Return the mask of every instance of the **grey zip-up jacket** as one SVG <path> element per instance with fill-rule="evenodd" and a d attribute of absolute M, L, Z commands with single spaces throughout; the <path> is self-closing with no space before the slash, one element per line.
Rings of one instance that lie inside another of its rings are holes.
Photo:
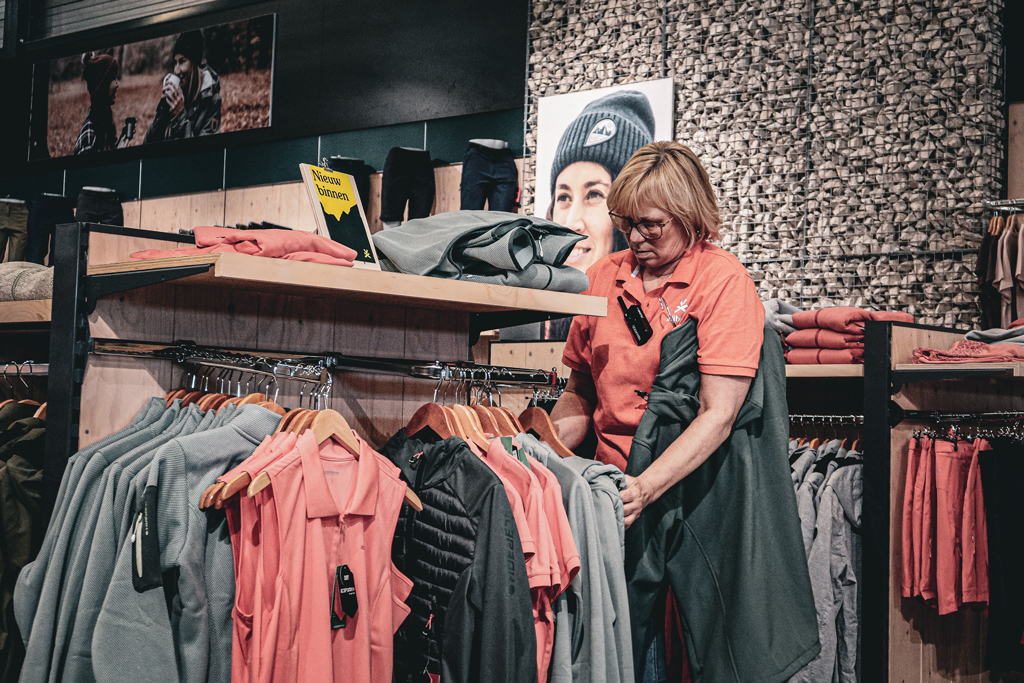
<path fill-rule="evenodd" d="M 407 273 L 495 284 L 577 293 L 584 291 L 590 283 L 584 273 L 564 264 L 575 244 L 586 237 L 545 219 L 512 213 L 489 211 L 453 211 L 411 221 L 373 235 L 374 245 L 387 259 L 381 259 L 382 268 Z"/>
<path fill-rule="evenodd" d="M 211 656 L 230 660 L 231 642 L 212 642 L 214 627 L 208 595 L 230 590 L 227 586 L 209 585 L 206 571 L 208 519 L 194 502 L 217 477 L 250 455 L 264 438 L 274 430 L 281 417 L 261 406 L 241 406 L 229 425 L 172 440 L 161 447 L 150 465 L 141 508 L 130 526 L 131 541 L 123 545 L 93 633 L 92 658 L 97 681 L 124 681 L 137 680 L 194 683 L 205 683 L 209 678 Z M 233 573 L 211 578 L 233 585 Z"/>
<path fill-rule="evenodd" d="M 849 464 L 836 469 L 822 488 L 823 494 L 818 510 L 815 536 L 808 561 L 818 620 L 819 636 L 822 647 L 820 654 L 793 677 L 790 683 L 856 683 L 858 679 L 856 669 L 859 632 L 858 603 L 861 544 L 860 536 L 863 486 L 863 465 Z"/>
<path fill-rule="evenodd" d="M 609 682 L 630 683 L 634 681 L 632 632 L 625 572 L 624 511 L 620 491 L 626 488 L 624 474 L 614 466 L 578 457 L 562 459 L 565 465 L 580 474 L 590 485 L 598 521 L 598 539 L 603 560 L 603 574 L 608 598 L 604 608 L 606 622 L 604 644 L 604 658 L 606 665 L 605 681 Z"/>
<path fill-rule="evenodd" d="M 599 539 L 599 524 L 594 505 L 594 497 L 588 483 L 545 444 L 529 434 L 520 434 L 515 437 L 522 447 L 555 475 L 561 488 L 563 503 L 580 557 L 580 570 L 568 588 L 557 597 L 553 609 L 555 616 L 555 634 L 548 683 L 568 683 L 584 681 L 607 683 L 607 664 L 605 660 L 605 629 L 613 622 L 605 617 L 605 607 L 610 601 L 603 569 L 602 549 Z"/>
<path fill-rule="evenodd" d="M 89 512 L 102 492 L 98 490 L 105 469 L 117 458 L 158 436 L 179 413 L 180 401 L 159 416 L 158 421 L 77 461 L 86 460 L 69 495 L 70 500 L 65 513 L 51 522 L 51 530 L 58 535 L 51 554 L 47 559 L 44 576 L 22 573 L 15 591 L 15 601 L 24 600 L 29 603 L 36 596 L 30 634 L 26 636 L 26 654 L 21 680 L 28 682 L 52 680 L 59 673 L 50 669 L 56 642 L 62 648 L 62 639 L 57 636 L 64 633 L 62 609 L 69 600 L 69 586 L 76 586 L 73 598 L 77 599 L 85 567 L 75 563 L 75 558 L 91 540 L 93 527 Z M 32 606 L 23 611 L 30 614 Z M 35 584 L 41 578 L 41 585 Z"/>

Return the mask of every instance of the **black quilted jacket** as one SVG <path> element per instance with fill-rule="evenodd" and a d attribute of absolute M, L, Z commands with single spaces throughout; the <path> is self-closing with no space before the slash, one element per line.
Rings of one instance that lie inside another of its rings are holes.
<path fill-rule="evenodd" d="M 396 465 L 424 505 L 421 513 L 404 504 L 393 543 L 393 559 L 398 568 L 415 583 L 407 603 L 413 611 L 396 633 L 394 680 L 398 683 L 417 683 L 428 680 L 424 673 L 439 674 L 441 683 L 475 683 L 480 682 L 535 683 L 537 679 L 536 648 L 530 592 L 521 542 L 502 482 L 457 436 L 432 444 L 408 438 L 402 429 L 384 446 L 383 453 Z"/>

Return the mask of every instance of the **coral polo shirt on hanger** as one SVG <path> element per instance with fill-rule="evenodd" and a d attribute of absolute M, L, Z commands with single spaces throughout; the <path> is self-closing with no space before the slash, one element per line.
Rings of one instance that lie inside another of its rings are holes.
<path fill-rule="evenodd" d="M 609 254 L 586 271 L 591 284 L 583 294 L 608 298 L 608 317 L 575 316 L 571 326 L 563 357 L 564 365 L 593 377 L 598 399 L 593 418 L 598 441 L 596 459 L 625 470 L 631 444 L 647 402 L 635 392 L 649 392 L 659 368 L 661 343 L 666 334 L 692 316 L 697 322 L 699 368 L 702 374 L 753 377 L 758 366 L 764 326 L 764 311 L 751 276 L 735 257 L 715 245 L 700 243 L 687 251 L 666 284 L 645 293 L 640 268 L 631 250 Z M 637 346 L 615 297 L 622 296 L 627 306 L 640 305 L 653 330 L 653 336 L 644 346 Z"/>

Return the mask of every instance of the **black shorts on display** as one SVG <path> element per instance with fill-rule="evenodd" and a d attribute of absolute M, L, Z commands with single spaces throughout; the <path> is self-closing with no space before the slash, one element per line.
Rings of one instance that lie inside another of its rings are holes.
<path fill-rule="evenodd" d="M 435 190 L 433 169 L 429 151 L 398 147 L 390 149 L 385 162 L 382 183 L 380 220 L 384 222 L 397 222 L 403 220 L 407 202 L 409 219 L 429 217 L 433 205 Z"/>

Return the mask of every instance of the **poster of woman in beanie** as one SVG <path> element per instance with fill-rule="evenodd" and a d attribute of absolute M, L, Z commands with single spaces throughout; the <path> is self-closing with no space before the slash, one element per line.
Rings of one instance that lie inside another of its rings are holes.
<path fill-rule="evenodd" d="M 625 239 L 613 228 L 606 201 L 611 184 L 627 161 L 637 150 L 649 142 L 673 139 L 673 86 L 671 78 L 540 98 L 538 110 L 538 134 L 534 215 L 548 218 L 588 237 L 577 244 L 565 264 L 585 271 L 608 254 L 628 248 Z M 540 331 L 541 339 L 565 339 L 571 318 L 545 323 Z"/>
<path fill-rule="evenodd" d="M 33 158 L 55 157 L 104 151 L 130 146 L 270 126 L 271 117 L 272 79 L 275 15 L 269 15 L 55 59 L 37 66 L 46 70 L 49 78 L 46 99 L 46 150 L 33 149 Z"/>

